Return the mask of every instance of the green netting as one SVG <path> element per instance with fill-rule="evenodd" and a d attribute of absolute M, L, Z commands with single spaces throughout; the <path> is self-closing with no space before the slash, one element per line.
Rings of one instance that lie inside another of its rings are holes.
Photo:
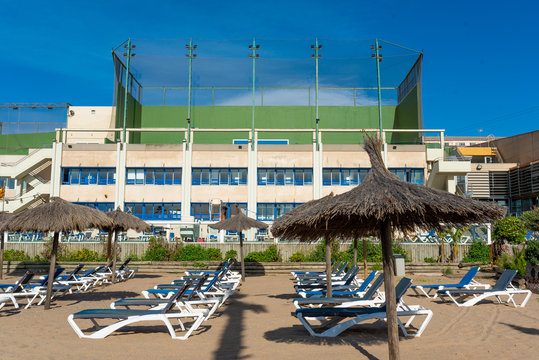
<path fill-rule="evenodd" d="M 194 127 L 204 128 L 217 127 L 239 127 L 250 128 L 252 124 L 253 68 L 252 51 L 249 47 L 254 41 L 257 46 L 254 76 L 255 128 L 314 128 L 316 116 L 315 75 L 314 45 L 317 39 L 290 40 L 254 39 L 212 40 L 208 39 L 131 39 L 135 54 L 130 63 L 130 95 L 127 107 L 129 127 L 185 127 L 189 100 L 189 62 L 187 44 L 196 45 L 192 62 L 191 120 Z M 376 60 L 372 58 L 375 39 L 351 41 L 319 39 L 320 48 L 318 103 L 320 107 L 320 128 L 378 128 L 378 98 Z M 381 99 L 384 128 L 418 129 L 422 127 L 420 92 L 416 90 L 420 75 L 421 53 L 381 41 L 383 60 L 380 64 Z M 124 43 L 114 51 L 117 83 L 115 101 L 117 108 L 117 127 L 123 126 L 123 104 L 125 97 L 125 75 L 126 51 Z M 361 142 L 361 136 L 340 133 L 324 136 L 324 142 L 332 143 Z M 414 143 L 419 141 L 420 133 L 406 134 L 388 134 L 387 140 L 392 143 Z M 231 143 L 231 136 L 206 134 L 196 136 L 194 141 Z M 313 142 L 310 134 L 297 135 L 289 134 L 291 143 Z M 260 138 L 281 138 L 283 134 L 266 132 Z M 143 135 L 129 140 L 156 139 L 155 135 Z M 161 112 L 158 107 L 173 107 L 175 111 Z M 168 136 L 178 142 L 178 134 Z M 233 107 L 232 113 L 223 108 Z M 165 135 L 162 141 L 170 141 Z"/>

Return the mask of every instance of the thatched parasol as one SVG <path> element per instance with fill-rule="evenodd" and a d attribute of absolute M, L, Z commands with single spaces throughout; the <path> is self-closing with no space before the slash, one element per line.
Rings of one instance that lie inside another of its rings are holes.
<path fill-rule="evenodd" d="M 241 269 L 242 281 L 246 280 L 245 279 L 244 258 L 243 253 L 243 245 L 242 232 L 249 229 L 254 228 L 260 229 L 269 227 L 264 222 L 258 221 L 247 216 L 236 206 L 237 213 L 229 218 L 208 226 L 215 229 L 220 230 L 234 231 L 239 233 L 240 249 Z"/>
<path fill-rule="evenodd" d="M 113 221 L 100 211 L 84 206 L 71 203 L 57 197 L 52 197 L 48 203 L 44 203 L 34 208 L 26 210 L 14 216 L 9 222 L 6 227 L 7 231 L 17 232 L 26 231 L 47 232 L 51 231 L 54 232 L 53 245 L 50 262 L 49 278 L 45 303 L 45 309 L 49 309 L 52 290 L 52 279 L 56 263 L 56 254 L 58 246 L 60 232 L 67 232 L 73 230 L 82 231 L 89 228 L 103 228 L 112 226 Z"/>
<path fill-rule="evenodd" d="M 112 238 L 114 238 L 114 242 L 112 258 L 113 263 L 112 274 L 112 283 L 115 283 L 116 277 L 117 232 L 122 231 L 126 231 L 130 229 L 133 229 L 139 232 L 151 230 L 151 226 L 137 217 L 124 212 L 118 207 L 116 210 L 106 213 L 106 216 L 110 218 L 113 222 L 113 226 L 104 228 L 108 232 L 107 241 L 107 263 L 110 263 Z"/>
<path fill-rule="evenodd" d="M 322 234 L 329 237 L 354 238 L 373 235 L 380 237 L 383 255 L 383 268 L 385 276 L 386 307 L 388 328 L 389 358 L 399 359 L 398 340 L 398 327 L 396 314 L 395 291 L 393 278 L 392 241 L 394 231 L 407 232 L 419 229 L 440 229 L 449 226 L 460 226 L 473 223 L 486 222 L 501 218 L 505 215 L 505 208 L 495 203 L 475 201 L 445 192 L 402 181 L 386 169 L 380 153 L 380 142 L 368 138 L 364 144 L 371 161 L 371 170 L 363 182 L 352 190 L 336 196 L 322 209 L 318 207 L 314 210 L 297 208 L 302 216 L 294 217 L 292 212 L 276 220 L 272 228 L 272 233 L 283 238 L 316 239 Z"/>
<path fill-rule="evenodd" d="M 0 279 L 3 279 L 3 269 L 4 247 L 4 242 L 7 241 L 7 238 L 4 238 L 5 229 L 4 229 L 7 224 L 7 223 L 13 216 L 13 214 L 5 212 L 0 212 Z"/>

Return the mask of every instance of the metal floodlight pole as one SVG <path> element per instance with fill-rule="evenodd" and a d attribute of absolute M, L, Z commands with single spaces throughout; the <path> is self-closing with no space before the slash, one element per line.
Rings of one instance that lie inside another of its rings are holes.
<path fill-rule="evenodd" d="M 129 38 L 125 47 L 127 51 L 127 54 L 123 54 L 127 56 L 126 65 L 126 71 L 125 90 L 123 114 L 123 141 L 125 144 L 126 140 L 126 133 L 127 111 L 127 107 L 129 87 L 129 80 L 130 72 L 129 67 L 130 69 L 131 49 L 132 51 L 131 39 Z"/>
<path fill-rule="evenodd" d="M 380 69 L 380 63 L 382 59 L 382 55 L 380 55 L 379 50 L 382 46 L 379 46 L 379 41 L 376 37 L 374 49 L 375 47 L 375 55 L 377 74 L 377 81 L 378 103 L 379 121 L 380 137 L 382 138 L 383 127 L 382 122 L 382 114 L 381 93 Z"/>
<path fill-rule="evenodd" d="M 191 38 L 189 44 L 185 46 L 190 52 L 186 55 L 189 59 L 189 67 L 188 90 L 188 98 L 187 121 L 187 142 L 186 146 L 189 147 L 191 134 L 191 114 L 192 92 L 192 61 L 196 54 L 193 54 L 193 50 L 196 49 L 197 45 L 193 45 Z"/>
<path fill-rule="evenodd" d="M 253 43 L 249 47 L 252 51 L 249 57 L 253 59 L 252 72 L 252 116 L 251 133 L 252 131 L 251 138 L 252 140 L 251 145 L 253 151 L 255 148 L 255 92 L 255 67 L 256 59 L 260 56 L 255 53 L 260 47 L 260 45 L 256 45 L 256 41 L 253 37 Z"/>
<path fill-rule="evenodd" d="M 319 151 L 319 58 L 322 56 L 318 53 L 322 46 L 318 44 L 318 40 L 316 37 L 315 41 L 315 45 L 311 45 L 311 48 L 314 49 L 315 53 L 314 55 L 310 55 L 315 59 L 315 109 L 316 117 L 315 121 L 316 131 L 315 130 L 316 138 L 316 147 Z"/>

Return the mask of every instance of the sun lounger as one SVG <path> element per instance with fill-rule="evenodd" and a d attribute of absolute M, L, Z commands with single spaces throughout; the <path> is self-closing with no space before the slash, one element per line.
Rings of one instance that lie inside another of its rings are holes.
<path fill-rule="evenodd" d="M 32 296 L 29 301 L 25 308 L 25 309 L 29 307 L 37 297 L 41 297 L 37 305 L 41 305 L 45 301 L 47 290 L 47 286 L 49 281 L 53 281 L 52 289 L 51 300 L 61 294 L 71 293 L 72 286 L 68 284 L 63 284 L 56 281 L 58 277 L 64 270 L 64 268 L 57 268 L 51 280 L 48 275 L 45 276 L 41 283 L 36 285 L 32 284 L 28 284 L 24 290 L 21 294 L 26 293 L 28 294 L 28 297 Z"/>
<path fill-rule="evenodd" d="M 306 274 L 325 274 L 325 271 L 291 271 L 291 273 L 295 278 L 297 275 Z M 332 274 L 336 272 L 343 262 L 341 261 L 338 262 L 332 261 L 331 265 L 332 269 Z"/>
<path fill-rule="evenodd" d="M 300 321 L 312 336 L 323 337 L 335 337 L 352 326 L 371 319 L 385 320 L 387 316 L 385 306 L 380 307 L 350 307 L 340 308 L 334 307 L 312 308 L 305 308 L 297 309 L 294 314 Z M 397 311 L 398 323 L 405 337 L 415 337 L 420 336 L 430 321 L 433 315 L 432 311 L 418 305 L 416 306 L 397 307 Z M 411 280 L 407 278 L 403 278 L 396 286 L 397 304 L 401 299 L 411 284 Z M 409 328 L 412 322 L 418 316 L 425 316 L 425 318 L 415 333 L 409 332 Z M 316 332 L 310 322 L 314 319 L 322 319 L 321 329 L 329 328 L 320 332 Z M 401 317 L 409 318 L 404 325 L 402 322 Z M 346 320 L 342 322 L 339 321 Z"/>
<path fill-rule="evenodd" d="M 494 296 L 499 303 L 504 303 L 508 304 L 510 302 L 516 307 L 518 307 L 514 299 L 514 295 L 519 294 L 527 294 L 519 307 L 524 307 L 531 296 L 531 290 L 522 290 L 514 287 L 511 282 L 517 272 L 516 270 L 505 270 L 495 284 L 491 289 L 443 289 L 436 292 L 441 296 L 447 296 L 458 306 L 462 306 L 467 307 L 472 306 L 489 297 Z M 503 295 L 508 297 L 507 301 L 502 301 Z M 471 299 L 464 301 L 465 298 L 469 298 L 471 295 Z"/>
<path fill-rule="evenodd" d="M 329 298 L 325 297 L 319 297 L 297 298 L 293 300 L 294 306 L 298 308 L 318 306 L 351 307 L 356 306 L 379 306 L 385 302 L 385 298 L 384 293 L 379 291 L 379 289 L 383 283 L 384 279 L 383 272 L 374 280 L 368 290 L 360 297 L 333 297 Z"/>
<path fill-rule="evenodd" d="M 321 289 L 327 287 L 327 279 L 321 280 L 311 280 L 298 282 L 294 287 L 298 292 L 299 289 L 310 290 Z M 341 280 L 332 280 L 332 286 L 345 285 L 349 285 L 354 284 L 358 285 L 360 284 L 355 282 L 357 273 L 360 271 L 359 267 L 353 266 L 346 274 Z"/>
<path fill-rule="evenodd" d="M 361 296 L 365 292 L 377 273 L 377 271 L 372 271 L 366 279 L 359 285 L 352 285 L 332 286 L 332 296 L 336 297 L 351 296 Z M 326 288 L 319 290 L 310 290 L 298 289 L 297 291 L 298 295 L 305 298 L 313 296 L 325 296 L 327 292 Z"/>
<path fill-rule="evenodd" d="M 490 285 L 477 282 L 474 278 L 478 272 L 480 268 L 478 267 L 472 267 L 462 278 L 459 283 L 453 284 L 427 285 L 415 285 L 411 287 L 418 295 L 424 295 L 430 298 L 436 298 L 438 295 L 437 290 L 448 289 L 471 289 L 482 288 L 486 289 L 490 288 Z M 434 291 L 433 295 L 430 294 Z"/>
<path fill-rule="evenodd" d="M 74 314 L 69 315 L 68 322 L 79 337 L 84 338 L 100 339 L 105 337 L 127 325 L 144 321 L 162 321 L 167 328 L 172 338 L 184 340 L 188 338 L 194 330 L 198 328 L 205 318 L 208 312 L 206 309 L 195 309 L 192 311 L 174 311 L 177 298 L 181 296 L 184 288 L 176 291 L 175 293 L 161 309 L 140 310 L 122 309 L 87 309 Z M 185 330 L 183 319 L 194 319 L 191 326 L 183 336 L 178 336 L 171 322 L 174 319 L 180 322 L 182 330 Z M 90 334 L 85 334 L 75 321 L 81 319 L 87 319 L 91 321 L 98 330 Z M 118 320 L 110 325 L 101 327 L 98 325 L 97 320 L 107 319 Z"/>
<path fill-rule="evenodd" d="M 195 282 L 195 286 L 189 289 L 190 283 L 186 282 L 184 286 L 185 288 L 184 295 L 177 298 L 176 307 L 181 310 L 190 311 L 201 307 L 209 309 L 206 319 L 208 318 L 216 311 L 220 304 L 220 299 L 195 299 L 206 280 L 208 276 L 207 274 L 202 278 Z M 141 298 L 135 298 L 133 299 L 123 299 L 112 303 L 111 308 L 116 308 L 122 306 L 129 308 L 138 306 L 161 307 L 168 303 L 168 299 L 161 299 L 157 298 L 153 299 Z"/>
<path fill-rule="evenodd" d="M 327 277 L 327 276 L 326 272 L 321 272 L 317 273 L 312 273 L 296 274 L 295 277 L 298 280 L 312 279 L 323 278 Z M 337 278 L 342 277 L 345 275 L 343 273 L 345 269 L 348 264 L 347 262 L 343 262 L 341 266 L 332 271 L 332 278 Z"/>
<path fill-rule="evenodd" d="M 0 284 L 0 289 L 4 290 L 0 294 L 0 299 L 2 299 L 0 305 L 0 309 L 4 307 L 8 301 L 11 301 L 14 307 L 17 309 L 19 308 L 18 302 L 16 301 L 16 297 L 28 297 L 27 293 L 22 294 L 25 288 L 30 282 L 33 277 L 34 277 L 34 273 L 27 271 L 16 283 L 12 284 Z"/>

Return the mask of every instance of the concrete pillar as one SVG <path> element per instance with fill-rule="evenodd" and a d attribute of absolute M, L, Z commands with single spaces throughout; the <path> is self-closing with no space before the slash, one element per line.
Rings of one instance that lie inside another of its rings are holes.
<path fill-rule="evenodd" d="M 126 170 L 127 144 L 118 142 L 117 145 L 116 171 L 115 197 L 115 208 L 121 207 L 120 209 L 124 210 L 125 200 Z"/>
<path fill-rule="evenodd" d="M 53 143 L 51 161 L 52 161 L 51 168 L 50 195 L 51 197 L 56 196 L 60 196 L 61 172 L 62 159 L 63 143 L 55 141 Z"/>
<path fill-rule="evenodd" d="M 219 230 L 218 236 L 218 240 L 220 243 L 224 243 L 225 241 L 225 237 L 226 231 L 224 230 Z"/>
<path fill-rule="evenodd" d="M 247 210 L 246 215 L 253 218 L 256 218 L 257 206 L 257 179 L 258 163 L 257 159 L 258 141 L 258 131 L 254 131 L 254 139 L 252 133 L 249 133 L 248 156 L 248 176 L 247 183 L 248 189 Z M 248 241 L 254 241 L 256 234 L 256 229 L 252 229 L 245 232 L 245 239 Z"/>
<path fill-rule="evenodd" d="M 447 185 L 447 191 L 450 193 L 455 194 L 456 192 L 456 183 L 455 176 L 448 176 L 447 179 L 446 183 Z"/>
<path fill-rule="evenodd" d="M 192 176 L 192 153 L 194 133 L 193 132 L 189 138 L 188 134 L 185 131 L 185 136 L 182 145 L 182 181 L 181 218 L 182 222 L 194 222 L 194 219 L 191 215 L 191 198 Z M 190 138 L 190 142 L 191 143 L 187 144 L 187 139 Z"/>
<path fill-rule="evenodd" d="M 318 144 L 318 148 L 316 142 L 316 135 L 317 134 L 313 133 L 313 199 L 317 199 L 321 198 L 323 193 L 322 190 L 322 179 L 323 173 L 322 168 L 323 170 L 322 161 L 322 136 L 323 132 L 319 131 Z"/>
<path fill-rule="evenodd" d="M 487 245 L 491 245 L 492 244 L 492 240 L 491 233 L 492 227 L 491 223 L 488 223 L 486 224 L 487 228 Z"/>

